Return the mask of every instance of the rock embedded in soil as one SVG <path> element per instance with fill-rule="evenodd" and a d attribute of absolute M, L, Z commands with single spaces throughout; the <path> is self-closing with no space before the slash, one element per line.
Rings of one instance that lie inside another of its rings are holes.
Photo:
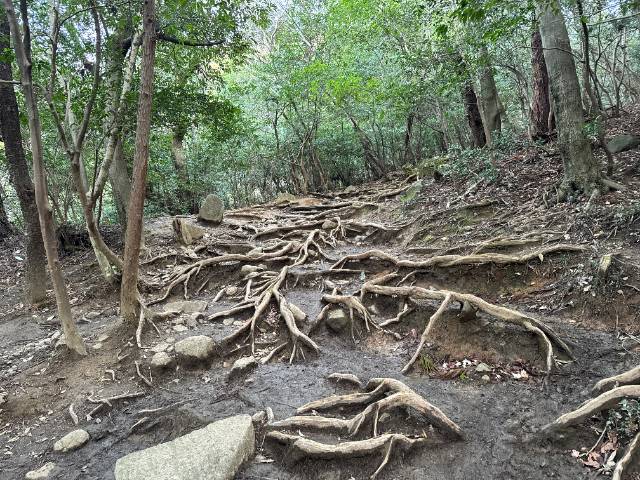
<path fill-rule="evenodd" d="M 163 351 L 154 354 L 151 360 L 150 364 L 153 369 L 157 370 L 161 370 L 169 368 L 173 366 L 174 362 L 174 358 L 167 353 Z"/>
<path fill-rule="evenodd" d="M 480 362 L 477 366 L 476 365 L 475 371 L 479 373 L 491 372 L 492 370 L 492 368 L 488 365 L 485 363 Z"/>
<path fill-rule="evenodd" d="M 206 361 L 212 356 L 215 350 L 215 343 L 213 339 L 207 336 L 201 335 L 191 336 L 177 342 L 176 343 L 174 348 L 179 360 L 186 363 L 196 363 Z"/>
<path fill-rule="evenodd" d="M 337 223 L 331 220 L 326 220 L 322 223 L 321 228 L 324 230 L 330 230 L 334 229 L 338 226 Z"/>
<path fill-rule="evenodd" d="M 75 450 L 83 446 L 90 438 L 88 432 L 82 429 L 78 429 L 69 433 L 54 443 L 54 451 L 59 452 L 66 452 Z"/>
<path fill-rule="evenodd" d="M 242 464 L 255 454 L 255 436 L 251 415 L 239 415 L 215 422 L 172 441 L 129 454 L 116 461 L 115 480 L 233 480 Z"/>
<path fill-rule="evenodd" d="M 614 154 L 622 152 L 636 148 L 640 145 L 640 136 L 631 134 L 621 134 L 615 136 L 611 138 L 607 144 L 607 147 L 610 152 Z"/>
<path fill-rule="evenodd" d="M 235 361 L 229 373 L 229 380 L 245 374 L 257 366 L 257 361 L 253 355 L 248 357 L 242 357 Z"/>
<path fill-rule="evenodd" d="M 25 476 L 25 480 L 41 480 L 48 479 L 56 468 L 56 464 L 53 462 L 49 462 L 44 465 L 38 469 L 27 472 Z"/>
<path fill-rule="evenodd" d="M 206 301 L 190 300 L 185 300 L 183 301 L 179 301 L 171 302 L 165 305 L 165 311 L 169 312 L 169 311 L 181 313 L 197 313 L 204 312 L 208 305 Z"/>
<path fill-rule="evenodd" d="M 202 220 L 209 222 L 218 224 L 222 222 L 224 211 L 224 203 L 217 195 L 209 194 L 205 199 L 202 204 L 199 211 L 198 217 Z"/>
<path fill-rule="evenodd" d="M 343 331 L 347 326 L 349 322 L 348 316 L 344 310 L 340 309 L 334 309 L 329 312 L 325 321 L 328 328 L 334 332 L 339 333 Z"/>

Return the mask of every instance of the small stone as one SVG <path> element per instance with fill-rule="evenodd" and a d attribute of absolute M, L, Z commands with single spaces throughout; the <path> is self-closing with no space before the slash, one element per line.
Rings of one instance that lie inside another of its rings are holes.
<path fill-rule="evenodd" d="M 245 275 L 256 272 L 259 270 L 259 266 L 249 265 L 243 265 L 240 271 L 241 275 Z"/>
<path fill-rule="evenodd" d="M 492 368 L 488 365 L 485 363 L 480 362 L 477 366 L 476 365 L 475 371 L 479 373 L 490 372 L 492 371 Z"/>
<path fill-rule="evenodd" d="M 90 436 L 85 430 L 81 429 L 77 429 L 69 433 L 57 441 L 54 445 L 54 451 L 59 452 L 66 452 L 70 451 L 75 450 L 81 447 L 89 440 Z"/>
<path fill-rule="evenodd" d="M 481 380 L 486 383 L 490 382 L 490 378 L 488 374 L 487 376 L 486 374 L 481 377 Z"/>
<path fill-rule="evenodd" d="M 100 314 L 100 312 L 95 311 L 91 311 L 85 314 L 85 316 L 86 319 L 92 319 L 97 318 Z"/>
<path fill-rule="evenodd" d="M 162 342 L 151 348 L 151 350 L 152 352 L 157 353 L 166 351 L 169 346 L 170 345 L 166 342 Z"/>
<path fill-rule="evenodd" d="M 237 294 L 238 290 L 239 289 L 235 286 L 230 286 L 225 289 L 225 294 L 228 296 L 233 296 Z"/>
<path fill-rule="evenodd" d="M 198 216 L 201 220 L 218 224 L 222 222 L 224 211 L 224 204 L 221 198 L 213 194 L 209 194 L 204 200 L 200 208 Z"/>
<path fill-rule="evenodd" d="M 178 333 L 188 331 L 188 328 L 184 325 L 174 325 L 173 328 L 174 331 Z"/>
<path fill-rule="evenodd" d="M 233 324 L 235 320 L 234 318 L 225 318 L 222 323 L 226 326 L 229 326 Z"/>
<path fill-rule="evenodd" d="M 274 201 L 274 203 L 279 204 L 286 203 L 290 203 L 296 200 L 296 197 L 292 194 L 287 192 L 283 192 L 278 194 Z"/>
<path fill-rule="evenodd" d="M 229 379 L 245 374 L 249 371 L 257 366 L 257 361 L 253 355 L 248 357 L 242 357 L 235 361 L 229 373 Z"/>
<path fill-rule="evenodd" d="M 189 313 L 204 312 L 208 305 L 206 301 L 191 300 L 189 301 L 185 300 L 183 301 L 179 301 L 171 302 L 165 305 L 165 311 L 170 312 L 185 313 Z"/>
<path fill-rule="evenodd" d="M 188 318 L 186 322 L 187 327 L 192 328 L 198 327 L 197 316 L 192 316 Z"/>
<path fill-rule="evenodd" d="M 99 342 L 95 344 L 91 347 L 95 350 L 98 350 L 102 348 L 103 344 Z"/>
<path fill-rule="evenodd" d="M 160 370 L 169 368 L 173 365 L 174 361 L 173 357 L 171 357 L 167 352 L 161 351 L 162 352 L 155 353 L 152 358 L 150 364 L 153 369 Z"/>
<path fill-rule="evenodd" d="M 328 328 L 334 332 L 339 333 L 343 331 L 347 326 L 349 322 L 349 319 L 346 313 L 341 309 L 334 309 L 329 312 L 325 321 Z"/>
<path fill-rule="evenodd" d="M 31 480 L 41 480 L 48 479 L 53 471 L 56 469 L 56 464 L 53 462 L 48 462 L 38 469 L 31 471 L 27 472 L 24 479 Z"/>
<path fill-rule="evenodd" d="M 245 323 L 243 322 L 238 320 L 234 320 L 232 324 L 234 326 L 241 326 Z"/>
<path fill-rule="evenodd" d="M 357 189 L 355 186 L 351 185 L 350 185 L 344 189 L 343 192 L 347 194 L 354 193 L 358 190 Z"/>
<path fill-rule="evenodd" d="M 175 343 L 176 341 L 177 340 L 173 337 L 169 337 L 165 339 L 165 342 L 171 344 Z"/>
<path fill-rule="evenodd" d="M 175 236 L 180 243 L 187 246 L 204 237 L 206 230 L 196 225 L 190 224 L 186 219 L 177 217 L 173 219 L 172 224 Z"/>
<path fill-rule="evenodd" d="M 97 342 L 103 343 L 111 337 L 107 334 L 102 333 L 104 334 L 99 335 L 97 339 Z"/>
<path fill-rule="evenodd" d="M 338 226 L 337 223 L 331 220 L 326 220 L 322 223 L 321 228 L 324 230 L 330 230 L 334 229 Z"/>
<path fill-rule="evenodd" d="M 267 420 L 267 415 L 265 411 L 261 410 L 252 415 L 252 422 L 259 425 L 265 423 Z"/>
<path fill-rule="evenodd" d="M 175 345 L 175 351 L 179 359 L 188 363 L 196 363 L 209 359 L 215 350 L 215 343 L 213 339 L 207 336 L 201 335 L 188 337 L 178 342 Z"/>

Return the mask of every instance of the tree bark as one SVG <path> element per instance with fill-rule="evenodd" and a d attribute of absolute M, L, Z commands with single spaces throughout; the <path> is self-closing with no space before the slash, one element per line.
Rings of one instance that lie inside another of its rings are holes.
<path fill-rule="evenodd" d="M 41 125 L 32 79 L 30 51 L 30 34 L 27 13 L 26 0 L 21 0 L 21 11 L 23 15 L 23 22 L 24 32 L 22 37 L 14 9 L 12 0 L 4 0 L 5 9 L 9 24 L 15 52 L 20 72 L 24 96 L 27 110 L 32 152 L 35 190 L 35 197 L 46 254 L 57 304 L 58 316 L 61 322 L 67 347 L 79 354 L 86 355 L 87 351 L 83 341 L 72 318 L 70 302 L 57 250 L 57 242 L 51 208 L 48 201 L 47 186 L 44 167 Z"/>
<path fill-rule="evenodd" d="M 0 241 L 10 236 L 16 232 L 8 218 L 8 217 L 4 203 L 4 196 L 0 188 Z"/>
<path fill-rule="evenodd" d="M 494 77 L 494 73 L 486 47 L 482 47 L 485 65 L 482 66 L 479 77 L 481 102 L 486 141 L 490 143 L 494 133 L 501 131 L 502 124 L 501 119 L 501 106 L 497 89 Z"/>
<path fill-rule="evenodd" d="M 27 303 L 34 305 L 46 299 L 46 258 L 35 199 L 34 187 L 30 177 L 22 142 L 22 135 L 20 130 L 19 111 L 15 93 L 12 85 L 0 83 L 0 132 L 4 143 L 5 155 L 12 185 L 16 191 L 21 211 L 25 222 L 26 240 L 25 295 Z M 0 11 L 0 51 L 7 51 L 10 47 L 9 39 L 10 35 L 9 25 L 3 7 Z M 9 81 L 13 79 L 10 62 L 3 62 L 0 58 L 0 80 Z"/>
<path fill-rule="evenodd" d="M 530 123 L 530 135 L 533 140 L 543 140 L 548 139 L 550 133 L 549 126 L 549 117 L 551 111 L 549 85 L 549 77 L 545 60 L 542 40 L 537 23 L 534 27 L 531 38 L 531 46 L 532 54 L 531 58 L 532 72 L 532 95 Z"/>
<path fill-rule="evenodd" d="M 131 190 L 130 178 L 128 173 L 127 162 L 124 156 L 123 147 L 123 139 L 119 138 L 115 146 L 111 165 L 109 171 L 109 179 L 112 189 L 113 200 L 115 204 L 119 222 L 122 228 L 122 233 L 123 239 L 126 235 L 127 213 Z"/>
<path fill-rule="evenodd" d="M 137 317 L 138 295 L 137 283 L 138 279 L 140 244 L 142 236 L 143 218 L 143 213 L 146 185 L 146 178 L 148 165 L 154 71 L 156 39 L 155 28 L 155 0 L 145 0 L 143 15 L 143 48 L 141 68 L 140 93 L 139 98 L 131 197 L 129 202 L 127 228 L 125 243 L 124 262 L 121 289 L 121 314 L 125 323 L 131 325 L 135 325 Z"/>
<path fill-rule="evenodd" d="M 565 21 L 556 0 L 550 5 L 543 3 L 537 4 L 544 55 L 548 70 L 550 87 L 554 106 L 558 135 L 558 145 L 564 166 L 564 178 L 560 189 L 559 200 L 563 200 L 573 190 L 581 191 L 593 196 L 599 193 L 603 185 L 601 172 L 592 152 L 590 144 L 583 131 L 584 120 L 580 90 L 577 74 Z"/>
<path fill-rule="evenodd" d="M 486 139 L 484 127 L 481 114 L 479 109 L 477 96 L 470 81 L 466 81 L 463 87 L 462 96 L 468 124 L 471 132 L 472 144 L 473 148 L 480 148 L 486 146 Z"/>

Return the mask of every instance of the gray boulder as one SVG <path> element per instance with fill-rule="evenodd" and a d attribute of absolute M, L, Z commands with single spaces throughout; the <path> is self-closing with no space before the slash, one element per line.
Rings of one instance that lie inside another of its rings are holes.
<path fill-rule="evenodd" d="M 54 443 L 54 451 L 59 452 L 66 452 L 70 451 L 75 450 L 83 446 L 90 438 L 88 432 L 82 429 L 78 429 L 69 433 Z"/>
<path fill-rule="evenodd" d="M 334 332 L 339 333 L 345 329 L 349 323 L 349 319 L 347 313 L 343 310 L 338 308 L 330 311 L 325 321 L 328 328 Z"/>
<path fill-rule="evenodd" d="M 217 196 L 213 194 L 209 194 L 205 199 L 202 204 L 200 208 L 198 217 L 202 220 L 209 222 L 216 223 L 221 223 L 223 219 L 224 209 L 224 204 L 222 200 Z"/>
<path fill-rule="evenodd" d="M 235 361 L 230 370 L 229 375 L 229 380 L 236 377 L 247 373 L 251 370 L 257 366 L 257 361 L 253 355 L 248 357 L 242 357 Z"/>
<path fill-rule="evenodd" d="M 622 152 L 636 148 L 640 145 L 640 136 L 631 134 L 620 134 L 622 135 L 617 135 L 611 138 L 607 144 L 608 150 L 613 154 Z"/>
<path fill-rule="evenodd" d="M 174 347 L 178 359 L 185 363 L 198 363 L 208 360 L 213 354 L 215 350 L 215 343 L 213 339 L 207 336 L 201 335 L 188 337 L 177 342 Z"/>
<path fill-rule="evenodd" d="M 251 415 L 240 415 L 216 422 L 169 442 L 160 444 L 122 457 L 116 462 L 115 473 L 115 480 L 232 480 L 243 463 L 253 456 L 255 449 L 254 430 Z"/>

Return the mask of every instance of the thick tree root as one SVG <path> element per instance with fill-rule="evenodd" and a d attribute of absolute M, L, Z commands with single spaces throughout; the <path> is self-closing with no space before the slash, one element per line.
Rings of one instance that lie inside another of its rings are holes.
<path fill-rule="evenodd" d="M 378 419 L 381 414 L 393 410 L 413 410 L 430 424 L 437 428 L 445 435 L 456 440 L 463 437 L 461 429 L 442 412 L 400 381 L 388 378 L 374 378 L 368 382 L 363 393 L 331 396 L 302 406 L 297 410 L 298 415 L 270 424 L 270 428 L 298 431 L 299 436 L 274 430 L 267 433 L 266 438 L 289 446 L 288 458 L 294 462 L 306 458 L 340 459 L 358 457 L 383 452 L 383 461 L 370 478 L 375 478 L 389 461 L 393 446 L 397 446 L 403 450 L 425 443 L 428 440 L 424 437 L 413 438 L 399 433 L 388 433 L 378 434 Z M 361 432 L 364 425 L 372 425 L 372 434 L 370 439 L 340 442 L 336 444 L 328 444 L 309 439 L 302 435 L 300 430 L 331 431 L 352 437 Z M 305 413 L 344 407 L 350 408 L 365 407 L 360 413 L 349 419 L 330 417 L 319 415 L 301 415 Z M 329 377 L 340 379 L 347 378 L 351 382 L 358 384 L 359 380 L 354 375 L 335 374 Z"/>
<path fill-rule="evenodd" d="M 557 350 L 573 360 L 571 350 L 552 329 L 537 319 L 508 308 L 492 304 L 474 295 L 445 290 L 432 290 L 414 286 L 386 286 L 380 284 L 398 276 L 395 274 L 387 274 L 364 284 L 361 290 L 361 298 L 368 293 L 415 300 L 433 300 L 440 301 L 441 305 L 428 321 L 415 354 L 403 369 L 403 373 L 406 373 L 418 358 L 435 324 L 441 317 L 451 302 L 457 302 L 475 310 L 483 312 L 505 322 L 521 326 L 535 334 L 539 339 L 544 352 L 545 363 L 548 372 L 556 365 L 555 354 Z"/>
<path fill-rule="evenodd" d="M 637 456 L 640 444 L 640 433 L 635 435 L 635 436 L 628 446 L 626 451 L 622 458 L 617 463 L 612 475 L 612 480 L 622 480 L 622 476 L 626 467 L 633 461 L 636 456 Z"/>
<path fill-rule="evenodd" d="M 295 435 L 274 431 L 267 433 L 267 438 L 289 446 L 288 459 L 293 462 L 299 461 L 303 458 L 320 459 L 334 459 L 355 458 L 369 455 L 380 452 L 384 452 L 383 460 L 370 478 L 374 480 L 389 461 L 394 444 L 402 451 L 407 451 L 413 447 L 426 443 L 426 438 L 411 438 L 401 434 L 387 434 L 364 440 L 344 442 L 333 445 L 326 444 Z"/>
<path fill-rule="evenodd" d="M 603 379 L 597 382 L 593 389 L 594 392 L 600 392 L 619 386 L 634 384 L 640 383 L 640 366 L 638 366 L 618 375 L 617 375 Z"/>
<path fill-rule="evenodd" d="M 443 255 L 430 257 L 425 260 L 418 261 L 399 259 L 381 250 L 370 250 L 359 254 L 347 255 L 334 264 L 331 268 L 334 269 L 342 268 L 346 263 L 356 261 L 375 259 L 386 261 L 400 268 L 405 268 L 424 269 L 434 267 L 450 267 L 462 265 L 503 264 L 512 264 L 525 263 L 536 258 L 542 260 L 546 254 L 563 251 L 580 252 L 585 251 L 587 247 L 567 244 L 558 244 L 556 245 L 551 245 L 520 255 L 512 255 L 497 253 L 481 253 L 466 255 Z"/>
<path fill-rule="evenodd" d="M 617 405 L 620 400 L 624 398 L 640 398 L 640 385 L 628 385 L 626 386 L 616 387 L 609 391 L 603 393 L 597 397 L 586 402 L 575 410 L 561 416 L 553 422 L 543 427 L 540 433 L 543 435 L 549 436 L 565 428 L 582 423 L 596 413 L 609 409 Z"/>

